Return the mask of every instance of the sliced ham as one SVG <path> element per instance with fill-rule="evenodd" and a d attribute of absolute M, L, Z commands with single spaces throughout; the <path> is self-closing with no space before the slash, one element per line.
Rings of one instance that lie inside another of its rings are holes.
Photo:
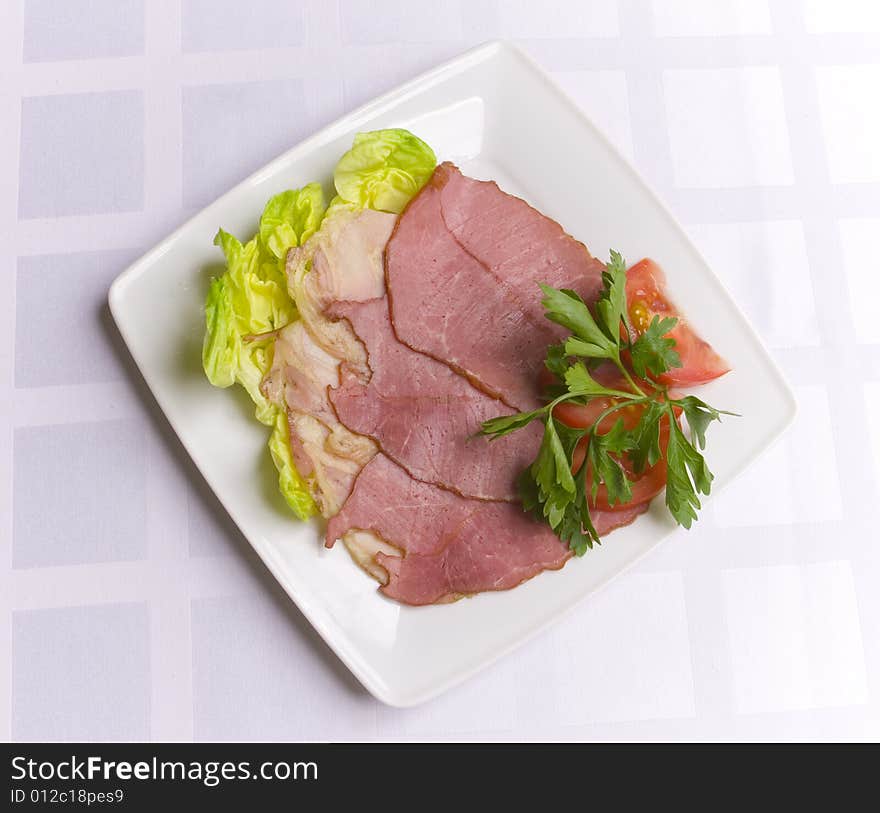
<path fill-rule="evenodd" d="M 281 330 L 275 341 L 272 367 L 261 383 L 262 394 L 275 403 L 308 414 L 327 423 L 335 422 L 335 416 L 327 396 L 327 388 L 336 385 L 339 379 L 339 360 L 330 355 L 313 340 L 302 319 L 290 324 Z"/>
<path fill-rule="evenodd" d="M 388 573 L 388 582 L 379 589 L 387 596 L 404 604 L 419 605 L 442 603 L 479 592 L 511 589 L 545 570 L 556 570 L 562 567 L 570 556 L 568 550 L 559 558 L 553 557 L 553 539 L 559 549 L 564 547 L 550 529 L 520 512 L 517 519 L 504 520 L 509 534 L 493 535 L 490 528 L 482 527 L 478 519 L 463 527 L 458 538 L 440 554 L 434 556 L 408 555 L 401 558 L 381 551 L 375 555 L 375 562 Z M 647 503 L 616 513 L 606 512 L 595 517 L 597 531 L 603 536 L 613 530 L 629 524 L 647 509 Z M 536 525 L 541 528 L 540 540 L 526 535 Z"/>
<path fill-rule="evenodd" d="M 291 250 L 287 261 L 288 284 L 301 318 L 278 334 L 272 367 L 261 385 L 266 396 L 287 410 L 293 457 L 328 522 L 326 546 L 341 539 L 356 562 L 379 581 L 386 596 L 411 605 L 444 602 L 481 591 L 508 589 L 546 569 L 559 569 L 572 554 L 545 524 L 524 513 L 516 500 L 515 478 L 535 458 L 542 430 L 539 423 L 492 442 L 476 433 L 484 420 L 537 403 L 537 382 L 547 344 L 558 339 L 561 331 L 543 318 L 536 282 L 577 289 L 587 299 L 594 297 L 602 267 L 559 226 L 494 186 L 464 178 L 452 165 L 443 165 L 408 209 L 389 244 L 397 217 L 380 212 L 343 210 L 331 216 L 304 246 Z M 593 513 L 600 535 L 628 523 L 648 506 L 642 505 L 621 511 Z M 393 324 L 386 284 L 395 284 L 393 308 L 400 324 Z"/>
<path fill-rule="evenodd" d="M 402 551 L 383 540 L 371 531 L 354 529 L 350 529 L 342 535 L 341 540 L 356 564 L 381 584 L 386 584 L 388 580 L 388 572 L 377 560 L 377 555 L 381 553 L 387 556 L 400 556 Z"/>
<path fill-rule="evenodd" d="M 264 396 L 287 411 L 291 450 L 297 470 L 306 481 L 322 515 L 330 516 L 338 512 L 351 490 L 355 477 L 377 451 L 375 443 L 366 437 L 354 434 L 338 421 L 327 397 L 328 386 L 337 384 L 339 379 L 339 362 L 315 343 L 302 321 L 297 321 L 284 328 L 275 341 L 273 363 L 261 386 Z"/>
<path fill-rule="evenodd" d="M 511 501 L 517 499 L 516 478 L 533 460 L 540 445 L 542 428 L 537 424 L 494 441 L 478 434 L 483 421 L 511 411 L 504 403 L 479 390 L 445 364 L 410 349 L 394 337 L 389 318 L 387 300 L 383 298 L 359 303 L 339 302 L 329 312 L 347 321 L 365 346 L 371 375 L 365 384 L 358 373 L 342 366 L 339 388 L 330 390 L 330 399 L 340 421 L 353 432 L 373 438 L 382 450 L 417 480 L 442 486 L 470 498 Z"/>
<path fill-rule="evenodd" d="M 276 362 L 263 387 L 275 391 L 283 383 L 288 408 L 318 420 L 330 429 L 340 424 L 369 445 L 362 456 L 368 460 L 377 443 L 416 478 L 442 485 L 476 498 L 516 500 L 515 478 L 534 456 L 541 440 L 538 426 L 492 443 L 478 434 L 482 421 L 511 411 L 502 401 L 492 398 L 446 366 L 401 344 L 392 333 L 384 291 L 383 254 L 395 217 L 367 210 L 356 214 L 346 210 L 332 217 L 306 245 L 291 252 L 287 262 L 290 285 L 303 318 L 283 332 L 277 343 Z M 336 479 L 332 499 L 316 497 L 321 505 L 335 506 L 346 487 L 344 479 Z M 292 429 L 307 425 L 309 438 L 317 437 L 318 429 L 301 419 L 291 424 Z M 303 443 L 303 455 L 315 445 Z M 332 394 L 333 410 L 327 399 L 328 387 Z"/>
<path fill-rule="evenodd" d="M 290 411 L 288 415 L 292 455 L 298 472 L 306 481 L 322 515 L 326 517 L 334 515 L 341 509 L 352 489 L 355 479 L 363 467 L 376 452 L 375 446 L 365 438 L 359 438 L 360 443 L 346 444 L 347 439 L 354 436 L 343 427 L 338 426 L 330 428 L 322 422 L 302 413 Z M 349 437 L 338 437 L 342 433 Z"/>
<path fill-rule="evenodd" d="M 541 394 L 537 380 L 548 345 L 560 339 L 566 331 L 544 318 L 538 283 L 575 290 L 587 301 L 593 301 L 600 290 L 603 264 L 592 256 L 584 245 L 565 233 L 561 226 L 521 200 L 502 191 L 494 182 L 478 181 L 464 176 L 450 163 L 439 165 L 429 182 L 403 212 L 386 250 L 386 275 L 393 325 L 398 338 L 412 348 L 450 365 L 486 390 L 520 411 L 534 408 Z"/>
<path fill-rule="evenodd" d="M 413 606 L 434 603 L 481 591 L 510 589 L 546 569 L 559 569 L 572 554 L 547 525 L 536 521 L 515 504 L 467 499 L 448 491 L 415 480 L 381 452 L 362 470 L 342 511 L 329 521 L 326 538 L 328 548 L 338 539 L 360 543 L 360 552 L 369 551 L 364 535 L 377 546 L 372 554 L 372 566 L 384 570 L 382 593 L 394 599 Z M 612 513 L 595 512 L 594 523 L 601 534 L 630 522 L 647 507 L 638 506 L 631 510 Z"/>
<path fill-rule="evenodd" d="M 287 259 L 287 271 L 290 293 L 308 330 L 315 342 L 329 354 L 363 375 L 367 375 L 365 350 L 346 323 L 326 315 L 327 308 L 338 301 L 367 301 L 384 295 L 384 250 L 397 219 L 396 215 L 370 210 L 354 211 L 343 209 L 328 218 L 304 246 L 291 250 Z"/>
<path fill-rule="evenodd" d="M 291 450 L 297 470 L 305 479 L 322 515 L 328 518 L 339 511 L 352 488 L 356 476 L 378 449 L 372 439 L 353 432 L 339 422 L 326 394 L 329 387 L 338 385 L 340 364 L 345 363 L 348 372 L 359 371 L 361 376 L 369 376 L 364 347 L 345 322 L 327 318 L 325 309 L 339 298 L 355 301 L 384 295 L 383 251 L 397 217 L 368 209 L 360 212 L 342 210 L 325 221 L 321 229 L 303 246 L 292 250 L 287 257 L 288 282 L 301 318 L 283 329 L 275 340 L 273 363 L 261 385 L 264 396 L 287 411 Z"/>

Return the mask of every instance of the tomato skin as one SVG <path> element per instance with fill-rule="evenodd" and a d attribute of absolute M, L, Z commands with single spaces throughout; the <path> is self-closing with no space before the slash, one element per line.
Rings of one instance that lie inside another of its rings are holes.
<path fill-rule="evenodd" d="M 570 427 L 577 428 L 590 428 L 602 412 L 611 406 L 619 403 L 619 398 L 591 398 L 586 405 L 568 401 L 557 405 L 553 412 L 554 416 Z M 608 432 L 618 419 L 623 419 L 624 427 L 629 431 L 638 425 L 645 408 L 642 404 L 622 407 L 603 419 L 599 427 L 600 433 Z M 598 382 L 609 389 L 631 392 L 630 385 L 613 364 L 607 361 L 594 369 L 591 374 Z M 658 388 L 649 381 L 637 378 L 633 374 L 633 379 L 646 394 L 652 395 L 658 393 Z"/>
<path fill-rule="evenodd" d="M 590 428 L 603 411 L 618 401 L 610 398 L 592 398 L 586 405 L 565 401 L 554 408 L 554 416 L 569 426 L 576 428 Z M 613 363 L 604 362 L 590 372 L 592 377 L 601 384 L 609 389 L 630 391 L 630 386 Z M 627 429 L 634 428 L 641 414 L 641 408 L 626 407 L 603 419 L 599 430 L 606 433 L 618 418 L 623 418 Z M 550 383 L 558 381 L 547 371 Z M 646 385 L 649 389 L 654 390 L 647 382 L 638 382 Z M 541 384 L 547 380 L 542 373 Z"/>
<path fill-rule="evenodd" d="M 728 372 L 731 367 L 690 326 L 665 294 L 665 276 L 659 266 L 650 259 L 643 259 L 627 271 L 626 291 L 629 316 L 636 337 L 646 330 L 655 316 L 675 316 L 679 321 L 668 335 L 675 340 L 682 367 L 669 370 L 652 381 L 636 380 L 639 387 L 651 396 L 663 388 L 656 385 L 689 386 L 708 382 Z M 660 423 L 661 460 L 637 474 L 628 455 L 623 453 L 618 459 L 631 483 L 632 499 L 625 504 L 609 505 L 606 485 L 599 484 L 595 499 L 590 498 L 590 507 L 605 511 L 621 510 L 649 501 L 665 487 L 667 479 L 666 451 L 670 433 L 670 420 L 664 416 Z M 610 407 L 619 404 L 618 398 L 591 398 L 587 404 L 562 402 L 553 409 L 554 417 L 570 427 L 585 429 L 592 427 L 601 414 Z M 604 417 L 597 428 L 600 433 L 607 433 L 618 420 L 622 420 L 625 429 L 632 430 L 637 426 L 646 408 L 643 403 L 623 407 Z M 630 385 L 612 363 L 606 362 L 591 370 L 591 375 L 608 389 L 631 391 Z M 575 448 L 572 458 L 572 473 L 578 473 L 586 458 L 587 438 L 582 438 Z M 558 382 L 548 370 L 542 370 L 540 381 L 545 386 Z M 592 485 L 592 472 L 587 471 L 588 494 Z M 622 361 L 630 367 L 629 354 L 624 351 Z M 674 412 L 677 421 L 682 411 L 676 406 Z"/>
<path fill-rule="evenodd" d="M 658 382 L 672 386 L 690 386 L 711 381 L 729 371 L 730 367 L 722 357 L 689 326 L 688 322 L 665 296 L 665 276 L 659 266 L 651 259 L 643 259 L 628 270 L 627 275 L 626 291 L 630 320 L 634 330 L 638 335 L 646 329 L 655 315 L 662 317 L 671 316 L 678 318 L 678 325 L 667 335 L 676 340 L 675 349 L 680 356 L 682 367 L 672 369 L 657 377 Z"/>
<path fill-rule="evenodd" d="M 567 425 L 574 428 L 590 428 L 602 412 L 611 406 L 619 402 L 618 399 L 604 398 L 593 398 L 585 405 L 569 402 L 564 402 L 556 406 L 553 413 L 555 417 Z M 626 429 L 631 430 L 637 426 L 644 408 L 640 404 L 619 409 L 604 418 L 598 428 L 600 433 L 604 433 L 610 430 L 617 420 L 622 419 Z"/>
<path fill-rule="evenodd" d="M 646 468 L 643 472 L 636 474 L 629 456 L 625 454 L 620 457 L 620 462 L 631 482 L 632 499 L 624 504 L 616 503 L 612 505 L 608 502 L 607 487 L 603 484 L 599 484 L 595 499 L 590 499 L 590 508 L 606 511 L 623 510 L 651 500 L 665 487 L 667 479 L 667 467 L 665 457 L 670 432 L 669 419 L 664 417 L 660 424 L 660 444 L 662 456 L 654 466 Z M 583 464 L 586 454 L 587 438 L 585 437 L 577 444 L 572 457 L 572 472 L 577 473 Z M 591 494 L 592 484 L 592 473 L 587 471 L 587 492 Z"/>
<path fill-rule="evenodd" d="M 595 500 L 590 498 L 590 507 L 606 511 L 622 510 L 651 500 L 666 486 L 667 470 L 665 457 L 670 431 L 669 418 L 663 417 L 660 422 L 660 444 L 662 455 L 656 464 L 639 473 L 635 472 L 629 455 L 623 454 L 618 458 L 631 483 L 632 498 L 628 503 L 611 505 L 608 501 L 607 488 L 604 484 L 599 484 Z M 567 402 L 557 405 L 554 409 L 554 417 L 572 428 L 590 428 L 601 413 L 611 405 L 611 398 L 591 399 L 586 405 Z M 632 430 L 637 426 L 646 408 L 645 404 L 636 404 L 619 409 L 605 417 L 599 425 L 600 433 L 608 432 L 617 420 L 622 420 L 625 429 Z M 580 440 L 572 455 L 572 473 L 577 473 L 583 464 L 586 455 L 587 437 Z M 616 381 L 610 374 L 602 376 L 602 383 L 610 388 L 626 390 L 626 385 L 618 372 Z M 650 393 L 655 392 L 648 382 L 639 381 L 639 386 Z M 587 472 L 588 494 L 592 486 L 592 474 Z M 681 414 L 681 407 L 673 407 L 676 420 Z"/>

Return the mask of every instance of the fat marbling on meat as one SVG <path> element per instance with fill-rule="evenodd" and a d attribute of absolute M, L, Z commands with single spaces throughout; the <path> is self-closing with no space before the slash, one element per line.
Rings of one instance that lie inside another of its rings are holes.
<path fill-rule="evenodd" d="M 560 338 L 560 329 L 543 318 L 536 281 L 577 289 L 587 300 L 595 297 L 603 267 L 557 225 L 496 186 L 465 178 L 453 167 L 443 164 L 401 218 L 369 210 L 337 212 L 305 245 L 291 251 L 287 265 L 290 290 L 301 318 L 281 332 L 276 343 L 274 363 L 262 386 L 266 395 L 287 408 L 295 463 L 313 487 L 328 523 L 326 545 L 341 539 L 357 562 L 382 584 L 381 590 L 392 599 L 415 605 L 452 600 L 462 595 L 512 587 L 544 570 L 560 568 L 572 554 L 547 525 L 525 514 L 516 502 L 515 478 L 534 457 L 541 440 L 539 423 L 493 442 L 476 434 L 482 421 L 538 402 L 537 382 L 547 344 Z M 594 524 L 601 535 L 632 521 L 647 505 L 613 512 L 594 512 Z M 385 280 L 394 293 L 390 312 Z"/>
<path fill-rule="evenodd" d="M 484 591 L 509 589 L 547 569 L 560 569 L 572 554 L 547 525 L 526 514 L 518 504 L 467 499 L 448 490 L 417 481 L 380 452 L 367 464 L 358 476 L 352 492 L 341 512 L 330 520 L 326 536 L 328 546 L 349 534 L 369 531 L 395 550 L 390 554 L 386 548 L 375 553 L 374 561 L 386 573 L 381 590 L 385 595 L 407 604 L 422 605 L 451 600 L 460 596 Z M 594 512 L 593 521 L 601 535 L 629 523 L 647 508 L 645 504 L 621 511 Z"/>
<path fill-rule="evenodd" d="M 517 499 L 516 478 L 534 458 L 540 443 L 542 429 L 538 424 L 493 441 L 479 434 L 482 421 L 512 412 L 505 404 L 473 386 L 468 380 L 441 363 L 398 342 L 391 328 L 386 297 L 364 302 L 338 302 L 329 309 L 332 314 L 347 320 L 366 348 L 371 377 L 364 383 L 358 374 L 342 365 L 339 388 L 330 388 L 330 400 L 340 421 L 352 431 L 373 438 L 382 450 L 417 480 L 442 486 L 469 498 L 511 501 Z"/>
<path fill-rule="evenodd" d="M 547 347 L 565 335 L 564 329 L 545 319 L 538 283 L 574 290 L 590 303 L 601 289 L 604 265 L 558 224 L 520 199 L 502 191 L 496 183 L 467 178 L 452 163 L 438 165 L 431 179 L 404 211 L 386 248 L 385 270 L 393 327 L 398 338 L 412 348 L 447 363 L 517 410 L 533 410 L 541 396 L 538 379 Z"/>

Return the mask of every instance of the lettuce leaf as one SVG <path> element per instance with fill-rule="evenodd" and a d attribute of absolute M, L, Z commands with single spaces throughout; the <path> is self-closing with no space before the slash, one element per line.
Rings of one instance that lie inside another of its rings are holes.
<path fill-rule="evenodd" d="M 280 408 L 265 397 L 260 388 L 260 384 L 271 367 L 274 355 L 274 334 L 268 337 L 256 340 L 243 341 L 239 357 L 239 364 L 236 380 L 248 393 L 255 405 L 255 417 L 263 424 L 269 426 L 273 425 L 276 414 Z"/>
<path fill-rule="evenodd" d="M 295 304 L 289 295 L 283 271 L 277 258 L 267 257 L 258 236 L 244 244 L 220 228 L 214 242 L 221 247 L 226 258 L 228 283 L 236 328 L 242 336 L 256 336 L 274 331 L 291 322 L 296 316 Z"/>
<path fill-rule="evenodd" d="M 325 219 L 330 217 L 338 211 L 341 210 L 347 210 L 352 211 L 360 208 L 354 204 L 344 200 L 342 197 L 337 194 L 337 195 L 332 198 L 325 212 Z"/>
<path fill-rule="evenodd" d="M 339 160 L 334 173 L 334 183 L 338 194 L 343 200 L 362 208 L 370 208 L 399 214 L 409 201 L 429 179 L 436 165 L 436 158 L 432 149 L 423 141 L 405 129 L 384 129 L 356 135 L 351 149 Z"/>
<path fill-rule="evenodd" d="M 236 328 L 230 281 L 227 273 L 220 277 L 212 279 L 205 304 L 206 324 L 206 332 L 203 347 L 203 366 L 209 382 L 217 387 L 229 387 L 234 383 L 238 357 L 241 349 L 241 338 Z"/>
<path fill-rule="evenodd" d="M 287 291 L 283 275 L 263 259 L 258 237 L 244 244 L 221 228 L 214 242 L 223 249 L 227 262 L 228 272 L 212 281 L 206 303 L 206 332 L 203 347 L 203 366 L 210 382 L 216 386 L 227 387 L 237 382 L 244 386 L 256 406 L 256 417 L 264 424 L 271 425 L 274 419 L 273 408 L 259 390 L 260 382 L 271 365 L 274 332 L 292 321 L 296 316 L 295 306 Z"/>
<path fill-rule="evenodd" d="M 296 306 L 288 291 L 285 270 L 286 255 L 291 248 L 304 244 L 320 227 L 325 217 L 339 210 L 368 208 L 399 213 L 430 177 L 437 163 L 431 147 L 404 129 L 386 129 L 356 135 L 351 149 L 340 160 L 333 175 L 337 194 L 326 207 L 322 187 L 317 182 L 273 196 L 264 207 L 256 235 L 246 243 L 220 228 L 213 242 L 223 250 L 227 266 L 225 274 L 211 281 L 205 304 L 206 330 L 203 347 L 203 367 L 210 383 L 220 388 L 240 384 L 254 401 L 256 419 L 272 429 L 268 445 L 278 476 L 280 489 L 292 511 L 303 520 L 319 511 L 293 461 L 286 411 L 264 397 L 259 385 L 272 365 L 276 332 L 298 318 Z"/>
<path fill-rule="evenodd" d="M 266 251 L 277 259 L 284 260 L 290 248 L 302 244 L 317 231 L 324 215 L 324 205 L 323 192 L 320 184 L 311 183 L 301 189 L 285 191 L 273 197 L 265 206 L 259 225 L 259 239 Z"/>
<path fill-rule="evenodd" d="M 255 404 L 255 415 L 260 422 L 273 428 L 269 449 L 279 475 L 279 485 L 290 507 L 301 517 L 314 515 L 317 509 L 290 456 L 286 416 L 281 408 L 266 399 L 259 386 L 272 364 L 276 332 L 297 318 L 296 306 L 288 292 L 284 267 L 287 251 L 305 241 L 319 228 L 325 209 L 322 190 L 319 184 L 310 184 L 302 189 L 283 192 L 269 200 L 261 216 L 258 233 L 245 244 L 221 228 L 213 241 L 223 250 L 228 271 L 211 282 L 205 305 L 206 325 L 202 361 L 207 378 L 215 386 L 228 387 L 235 383 L 242 385 Z M 287 457 L 279 446 L 287 444 Z"/>
<path fill-rule="evenodd" d="M 318 509 L 305 482 L 295 467 L 291 452 L 288 421 L 285 413 L 279 409 L 274 421 L 274 428 L 269 440 L 269 450 L 279 476 L 279 488 L 288 505 L 300 519 L 306 519 L 316 514 Z"/>
<path fill-rule="evenodd" d="M 319 184 L 310 184 L 302 189 L 280 193 L 269 200 L 261 217 L 258 234 L 245 244 L 223 229 L 219 230 L 214 242 L 224 251 L 227 273 L 212 281 L 206 302 L 206 331 L 203 349 L 203 365 L 209 381 L 216 386 L 228 387 L 237 381 L 245 387 L 257 406 L 258 416 L 264 423 L 271 424 L 265 400 L 259 390 L 259 383 L 272 361 L 271 346 L 276 332 L 297 318 L 296 306 L 288 292 L 284 264 L 288 249 L 299 245 L 317 230 L 324 215 L 323 193 Z"/>

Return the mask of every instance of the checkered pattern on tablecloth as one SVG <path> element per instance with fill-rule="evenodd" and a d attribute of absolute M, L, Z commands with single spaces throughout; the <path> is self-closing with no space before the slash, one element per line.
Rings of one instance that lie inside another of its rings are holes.
<path fill-rule="evenodd" d="M 877 526 L 880 476 L 880 146 L 880 15 L 876 4 L 849 0 L 738 0 L 715 4 L 685 0 L 467 0 L 4 0 L 0 41 L 0 440 L 0 735 L 12 739 L 563 738 L 879 738 L 880 729 L 880 557 Z M 786 438 L 708 508 L 695 531 L 680 534 L 537 640 L 455 691 L 414 711 L 385 709 L 362 691 L 282 594 L 206 489 L 147 395 L 110 324 L 104 303 L 108 283 L 126 264 L 193 212 L 267 160 L 352 107 L 469 46 L 494 37 L 514 38 L 547 67 L 668 201 L 758 327 L 798 391 L 800 415 Z"/>

